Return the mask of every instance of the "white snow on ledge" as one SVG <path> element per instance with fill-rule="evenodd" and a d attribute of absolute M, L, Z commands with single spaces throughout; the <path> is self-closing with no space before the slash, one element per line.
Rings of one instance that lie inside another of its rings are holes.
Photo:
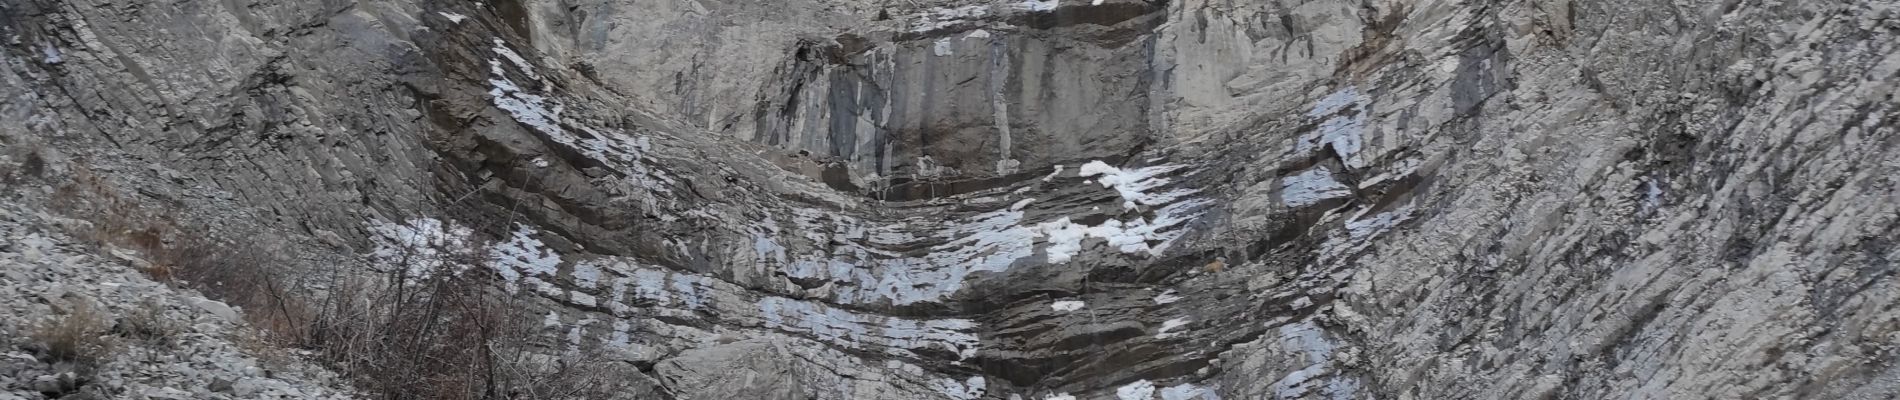
<path fill-rule="evenodd" d="M 1053 11 L 1058 7 L 1060 0 L 1026 0 L 1016 6 L 1025 10 L 1039 12 Z"/>
<path fill-rule="evenodd" d="M 1099 160 L 1094 160 L 1082 166 L 1078 172 L 1078 176 L 1083 177 L 1102 176 L 1097 180 L 1102 186 L 1116 189 L 1124 200 L 1124 208 L 1132 208 L 1136 205 L 1154 206 L 1168 203 L 1199 192 L 1193 189 L 1177 189 L 1159 193 L 1148 193 L 1148 191 L 1168 184 L 1172 181 L 1159 176 L 1186 167 L 1182 165 L 1164 165 L 1128 170 L 1109 165 Z"/>
<path fill-rule="evenodd" d="M 1071 312 L 1079 310 L 1085 307 L 1085 303 L 1081 301 L 1057 301 L 1051 304 L 1051 308 L 1056 311 L 1063 312 Z"/>
<path fill-rule="evenodd" d="M 1199 216 L 1202 207 L 1212 203 L 1208 198 L 1188 198 L 1200 191 L 1194 189 L 1178 188 L 1159 193 L 1149 193 L 1156 189 L 1169 185 L 1172 181 L 1161 176 L 1186 167 L 1179 165 L 1165 165 L 1126 170 L 1096 160 L 1083 165 L 1077 173 L 1082 177 L 1101 176 L 1098 180 L 1104 187 L 1114 188 L 1124 200 L 1123 208 L 1162 206 L 1154 214 L 1154 219 L 1135 218 L 1127 221 L 1110 219 L 1095 227 L 1076 224 L 1066 217 L 1036 225 L 1036 233 L 1046 238 L 1048 261 L 1052 263 L 1064 263 L 1080 252 L 1082 240 L 1088 237 L 1100 238 L 1108 241 L 1110 246 L 1124 253 L 1146 252 L 1153 256 L 1161 256 L 1172 242 L 1186 232 L 1179 226 Z"/>
<path fill-rule="evenodd" d="M 1153 301 L 1157 304 L 1169 304 L 1180 300 L 1183 298 L 1179 296 L 1175 290 L 1170 289 L 1154 297 Z"/>
<path fill-rule="evenodd" d="M 1138 380 L 1129 384 L 1120 387 L 1115 391 L 1119 400 L 1152 400 L 1156 389 L 1152 382 L 1145 380 Z"/>
<path fill-rule="evenodd" d="M 558 274 L 561 256 L 534 237 L 539 231 L 520 223 L 507 240 L 495 243 L 483 254 L 477 254 L 478 249 L 470 239 L 474 232 L 465 226 L 432 218 L 416 218 L 400 224 L 377 220 L 369 221 L 367 229 L 378 246 L 370 255 L 378 267 L 391 271 L 405 267 L 410 279 L 424 279 L 439 271 L 448 271 L 452 274 L 460 274 L 476 264 L 491 269 L 502 279 L 505 289 L 512 293 L 523 283 L 542 294 L 558 298 L 589 299 L 584 293 L 577 296 L 567 293 L 550 283 Z M 587 281 L 593 278 L 577 276 L 579 280 Z"/>
<path fill-rule="evenodd" d="M 1176 330 L 1189 324 L 1189 319 L 1183 318 L 1175 318 L 1164 322 L 1155 337 L 1162 339 L 1167 339 L 1177 336 L 1181 333 Z"/>
<path fill-rule="evenodd" d="M 950 27 L 963 22 L 980 18 L 988 14 L 988 5 L 971 5 L 962 7 L 950 8 L 934 8 L 914 17 L 910 31 L 915 32 L 926 32 Z"/>
<path fill-rule="evenodd" d="M 1339 158 L 1352 168 L 1365 167 L 1365 161 L 1355 156 L 1363 146 L 1363 135 L 1368 118 L 1369 98 L 1360 93 L 1356 86 L 1346 86 L 1318 101 L 1305 116 L 1321 121 L 1315 131 L 1299 138 L 1295 144 L 1295 151 L 1302 154 L 1309 153 L 1329 144 Z M 1349 108 L 1353 109 L 1352 115 L 1336 115 Z"/>
<path fill-rule="evenodd" d="M 626 177 L 617 179 L 626 183 L 628 187 L 646 191 L 637 193 L 622 193 L 625 189 L 610 186 L 609 192 L 619 196 L 651 198 L 650 193 L 665 193 L 671 191 L 667 185 L 676 182 L 671 177 L 642 163 L 642 155 L 653 147 L 647 136 L 629 136 L 613 130 L 597 130 L 581 123 L 563 120 L 562 114 L 565 108 L 558 100 L 531 92 L 510 78 L 506 65 L 511 65 L 536 82 L 543 80 L 530 63 L 516 52 L 508 48 L 503 40 L 495 38 L 491 49 L 499 58 L 489 60 L 491 89 L 488 93 L 494 106 L 509 113 L 514 120 L 544 135 L 550 140 L 573 149 L 587 157 L 607 164 L 624 173 Z M 541 166 L 545 160 L 540 160 L 532 165 Z M 550 85 L 541 81 L 543 88 Z"/>
<path fill-rule="evenodd" d="M 1359 387 L 1358 379 L 1339 374 L 1334 365 L 1335 345 L 1323 335 L 1322 330 L 1309 319 L 1300 323 L 1284 325 L 1279 328 L 1279 342 L 1286 350 L 1304 355 L 1306 367 L 1291 372 L 1273 383 L 1270 387 L 1276 398 L 1321 398 L 1344 399 L 1355 398 Z"/>
<path fill-rule="evenodd" d="M 438 12 L 438 14 L 448 19 L 453 23 L 459 24 L 468 18 L 466 15 L 443 11 L 444 12 Z"/>
<path fill-rule="evenodd" d="M 1209 389 L 1198 386 L 1191 383 L 1186 383 L 1159 389 L 1159 394 L 1156 386 L 1153 382 L 1143 379 L 1119 387 L 1116 391 L 1116 397 L 1120 400 L 1154 400 L 1158 393 L 1161 400 L 1219 400 L 1219 396 Z M 1075 399 L 1064 394 L 1064 399 Z"/>
<path fill-rule="evenodd" d="M 954 55 L 955 52 L 950 38 L 940 38 L 933 42 L 933 54 L 936 56 L 943 56 Z"/>
<path fill-rule="evenodd" d="M 367 228 L 376 246 L 370 256 L 379 269 L 390 271 L 403 270 L 409 279 L 426 279 L 436 272 L 446 270 L 458 274 L 469 267 L 457 261 L 472 253 L 472 248 L 468 239 L 472 232 L 469 228 L 455 224 L 448 224 L 434 218 L 416 218 L 401 224 L 378 220 L 371 220 Z"/>
<path fill-rule="evenodd" d="M 1284 204 L 1294 207 L 1303 207 L 1319 203 L 1328 200 L 1347 196 L 1351 194 L 1350 188 L 1334 180 L 1330 171 L 1322 165 L 1297 174 L 1283 178 L 1281 196 Z"/>
<path fill-rule="evenodd" d="M 932 381 L 932 388 L 952 399 L 959 400 L 973 400 L 982 396 L 986 391 L 985 379 L 980 376 L 973 376 L 962 382 L 947 378 L 941 378 Z"/>
<path fill-rule="evenodd" d="M 1163 388 L 1160 393 L 1162 400 L 1194 400 L 1198 399 L 1211 400 L 1219 400 L 1219 397 L 1212 390 L 1189 383 Z"/>
<path fill-rule="evenodd" d="M 1156 207 L 1138 215 L 1118 215 L 1094 225 L 1077 224 L 1068 216 L 1048 216 L 1054 220 L 1024 221 L 1031 205 L 1048 199 L 1022 198 L 1004 208 L 947 221 L 903 220 L 880 224 L 817 209 L 794 209 L 789 224 L 768 218 L 752 226 L 751 261 L 783 272 L 790 277 L 841 283 L 829 289 L 829 300 L 841 304 L 889 303 L 895 305 L 937 301 L 963 288 L 965 280 L 980 272 L 1001 272 L 1035 253 L 1038 246 L 1044 247 L 1047 263 L 1065 263 L 1081 252 L 1088 238 L 1104 239 L 1114 252 L 1160 256 L 1177 240 L 1188 232 L 1187 223 L 1203 214 L 1213 200 L 1195 196 L 1199 190 L 1181 188 L 1168 177 L 1188 168 L 1177 164 L 1123 170 L 1096 160 L 1087 169 L 1086 176 L 1098 176 L 1128 202 L 1143 207 Z M 793 252 L 789 241 L 841 244 Z M 906 254 L 885 249 L 914 247 L 926 249 L 925 254 Z M 1046 180 L 1060 176 L 1066 169 L 1057 165 Z"/>

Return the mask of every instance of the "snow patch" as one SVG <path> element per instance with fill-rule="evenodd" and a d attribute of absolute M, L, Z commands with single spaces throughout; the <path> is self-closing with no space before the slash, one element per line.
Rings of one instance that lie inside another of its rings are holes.
<path fill-rule="evenodd" d="M 623 349 L 628 348 L 632 344 L 631 337 L 632 325 L 629 321 L 622 319 L 618 319 L 613 322 L 610 338 L 608 344 L 613 347 Z"/>
<path fill-rule="evenodd" d="M 489 81 L 491 88 L 489 93 L 496 107 L 508 112 L 519 122 L 549 135 L 566 135 L 565 130 L 560 127 L 559 121 L 563 107 L 557 102 L 542 96 L 526 92 L 519 84 L 510 79 L 501 59 L 505 59 L 519 71 L 533 80 L 541 79 L 531 64 L 507 46 L 503 40 L 495 37 L 491 49 L 500 59 L 489 59 L 491 77 Z"/>
<path fill-rule="evenodd" d="M 438 14 L 450 20 L 450 22 L 458 24 L 467 19 L 468 17 L 465 15 L 449 12 L 443 11 L 445 12 L 438 12 Z"/>
<path fill-rule="evenodd" d="M 1042 400 L 1076 400 L 1076 398 L 1068 393 L 1058 393 L 1047 396 Z"/>
<path fill-rule="evenodd" d="M 1662 204 L 1663 191 L 1658 183 L 1656 178 L 1645 179 L 1645 200 L 1644 202 L 1646 210 L 1653 210 L 1659 208 Z"/>
<path fill-rule="evenodd" d="M 569 291 L 569 297 L 568 301 L 572 304 L 584 307 L 591 308 L 598 306 L 596 297 L 587 293 L 579 291 Z"/>
<path fill-rule="evenodd" d="M 818 209 L 794 209 L 789 225 L 768 218 L 752 228 L 752 259 L 795 278 L 839 282 L 830 292 L 834 302 L 851 304 L 888 301 L 896 305 L 938 300 L 962 288 L 964 280 L 979 272 L 1003 272 L 1020 259 L 1034 255 L 1038 241 L 1045 249 L 1049 263 L 1064 263 L 1080 252 L 1085 239 L 1098 237 L 1120 252 L 1162 255 L 1175 240 L 1186 234 L 1185 224 L 1202 214 L 1202 209 L 1213 203 L 1210 199 L 1191 197 L 1198 190 L 1167 187 L 1173 183 L 1166 175 L 1186 167 L 1169 165 L 1125 170 L 1097 161 L 1083 168 L 1088 176 L 1099 176 L 1105 186 L 1115 188 L 1127 203 L 1157 208 L 1127 220 L 1111 219 L 1093 226 L 1077 224 L 1067 217 L 1039 223 L 1024 223 L 1026 207 L 1039 200 L 1025 197 L 1004 208 L 943 223 L 919 218 L 882 226 Z M 789 252 L 785 239 L 837 244 L 802 253 Z M 933 161 L 920 156 L 918 164 L 923 174 L 933 173 Z M 889 250 L 893 248 L 914 249 L 922 247 L 922 256 Z M 936 231 L 921 235 L 909 234 L 921 227 L 933 227 Z M 1052 179 L 1066 170 L 1057 165 L 1047 179 Z"/>
<path fill-rule="evenodd" d="M 1051 304 L 1051 308 L 1056 311 L 1063 312 L 1070 312 L 1082 309 L 1085 305 L 1085 303 L 1081 301 L 1057 301 Z"/>
<path fill-rule="evenodd" d="M 1047 182 L 1053 179 L 1063 172 L 1065 168 L 1064 165 L 1057 164 L 1059 165 L 1054 165 L 1053 170 L 1050 174 L 1042 178 L 1042 182 Z"/>
<path fill-rule="evenodd" d="M 1358 168 L 1364 166 L 1364 161 L 1354 156 L 1361 150 L 1370 99 L 1359 92 L 1356 86 L 1346 86 L 1319 100 L 1305 116 L 1322 120 L 1315 131 L 1299 138 L 1295 145 L 1295 151 L 1302 154 L 1310 152 L 1329 144 L 1334 151 L 1349 167 Z M 1353 110 L 1348 115 L 1338 115 L 1349 108 Z"/>
<path fill-rule="evenodd" d="M 1058 220 L 1038 225 L 1038 232 L 1046 237 L 1047 245 L 1045 249 L 1047 261 L 1053 264 L 1065 263 L 1075 255 L 1080 252 L 1082 239 L 1086 237 L 1087 230 L 1085 226 L 1072 223 L 1066 216 Z"/>
<path fill-rule="evenodd" d="M 902 226 L 884 226 L 867 229 L 853 228 L 859 221 L 821 221 L 831 214 L 814 211 L 796 213 L 801 232 L 821 232 L 828 228 L 859 233 L 837 237 L 827 237 L 821 234 L 812 240 L 835 240 L 848 244 L 830 251 L 796 255 L 786 254 L 775 237 L 778 229 L 770 221 L 755 229 L 755 252 L 760 259 L 780 263 L 789 276 L 805 279 L 824 279 L 857 283 L 857 286 L 838 287 L 837 301 L 844 303 L 870 302 L 885 299 L 899 305 L 939 299 L 961 289 L 964 279 L 975 273 L 1004 271 L 1017 260 L 1032 255 L 1035 233 L 1031 228 L 1020 225 L 1024 211 L 1004 209 L 977 215 L 949 224 L 926 239 L 901 232 Z M 934 241 L 924 256 L 908 256 L 879 250 L 856 242 L 861 240 L 880 245 L 903 245 L 924 241 Z"/>
<path fill-rule="evenodd" d="M 1036 200 L 1033 198 L 1025 198 L 1011 205 L 1009 209 L 1013 211 L 1019 211 L 1025 208 L 1029 204 Z"/>
<path fill-rule="evenodd" d="M 1160 394 L 1161 400 L 1193 400 L 1197 399 L 1208 400 L 1219 400 L 1218 396 L 1211 390 L 1192 384 L 1181 384 L 1161 389 Z"/>
<path fill-rule="evenodd" d="M 46 44 L 42 46 L 43 60 L 44 63 L 50 65 L 55 65 L 63 63 L 63 58 L 61 53 L 58 48 L 51 44 Z"/>
<path fill-rule="evenodd" d="M 1184 317 L 1180 318 L 1174 318 L 1164 322 L 1155 337 L 1162 339 L 1167 339 L 1177 336 L 1182 332 L 1177 332 L 1176 330 L 1187 325 L 1190 321 Z"/>
<path fill-rule="evenodd" d="M 1120 387 L 1115 391 L 1119 400 L 1152 400 L 1156 389 L 1152 382 L 1145 380 L 1138 380 L 1129 384 Z"/>
<path fill-rule="evenodd" d="M 941 38 L 934 41 L 933 54 L 937 56 L 943 56 L 954 55 L 954 50 L 950 38 Z"/>
<path fill-rule="evenodd" d="M 574 265 L 571 275 L 578 286 L 591 289 L 599 287 L 600 277 L 601 272 L 600 268 L 591 262 L 585 262 Z"/>
<path fill-rule="evenodd" d="M 1330 261 L 1352 254 L 1370 246 L 1369 239 L 1390 231 L 1398 225 L 1413 218 L 1415 213 L 1415 207 L 1409 203 L 1397 209 L 1380 213 L 1368 217 L 1361 215 L 1345 224 L 1345 234 L 1333 234 L 1321 246 L 1320 257 L 1321 261 Z"/>
<path fill-rule="evenodd" d="M 1301 173 L 1283 178 L 1281 196 L 1284 203 L 1292 207 L 1303 207 L 1319 203 L 1328 200 L 1347 196 L 1351 194 L 1350 188 L 1334 180 L 1330 171 L 1322 165 Z"/>
<path fill-rule="evenodd" d="M 452 274 L 458 274 L 469 267 L 457 261 L 472 253 L 472 248 L 469 238 L 472 234 L 472 229 L 456 224 L 448 223 L 432 218 L 416 218 L 400 224 L 377 220 L 369 223 L 368 230 L 377 246 L 370 256 L 374 264 L 384 271 L 404 271 L 407 277 L 417 280 L 425 279 L 440 271 L 448 271 Z"/>
<path fill-rule="evenodd" d="M 1380 233 L 1386 232 L 1400 223 L 1412 218 L 1414 209 L 1412 205 L 1408 204 L 1396 210 L 1380 213 L 1368 218 L 1364 218 L 1348 222 L 1346 226 L 1351 238 L 1356 241 L 1362 241 Z"/>
<path fill-rule="evenodd" d="M 1180 300 L 1183 298 L 1176 294 L 1176 290 L 1168 290 L 1154 297 L 1154 302 L 1157 304 L 1169 304 Z"/>
<path fill-rule="evenodd" d="M 980 18 L 988 14 L 988 7 L 984 5 L 971 5 L 954 8 L 933 8 L 915 17 L 910 30 L 918 33 L 947 28 L 968 20 Z"/>
<path fill-rule="evenodd" d="M 1102 176 L 1096 180 L 1103 186 L 1115 189 L 1127 201 L 1143 205 L 1154 206 L 1168 203 L 1199 192 L 1195 189 L 1178 189 L 1157 193 L 1149 193 L 1147 191 L 1170 184 L 1172 180 L 1160 176 L 1186 167 L 1181 165 L 1163 165 L 1146 167 L 1133 170 L 1127 170 L 1109 165 L 1099 160 L 1094 160 L 1082 166 L 1077 175 L 1083 177 Z"/>
<path fill-rule="evenodd" d="M 1059 0 L 1026 0 L 1023 2 L 1018 4 L 1017 7 L 1026 10 L 1036 12 L 1045 12 L 1055 10 L 1059 4 Z"/>
<path fill-rule="evenodd" d="M 630 137 L 613 131 L 602 132 L 582 124 L 564 121 L 561 117 L 565 107 L 557 100 L 530 92 L 510 78 L 502 58 L 533 80 L 542 80 L 531 64 L 496 38 L 491 49 L 500 59 L 489 59 L 491 89 L 488 93 L 497 108 L 507 112 L 519 123 L 545 135 L 548 139 L 571 148 L 591 159 L 600 161 L 626 173 L 625 177 L 606 178 L 602 184 L 615 198 L 636 197 L 649 203 L 653 202 L 652 192 L 671 192 L 664 184 L 674 183 L 673 179 L 642 164 L 641 154 L 651 150 L 650 140 L 645 136 Z"/>
<path fill-rule="evenodd" d="M 1296 324 L 1283 325 L 1279 328 L 1281 347 L 1294 353 L 1303 355 L 1308 366 L 1290 373 L 1278 380 L 1270 386 L 1277 398 L 1314 398 L 1353 399 L 1360 383 L 1354 378 L 1332 373 L 1332 359 L 1336 346 L 1323 336 L 1321 329 L 1309 319 Z"/>
<path fill-rule="evenodd" d="M 561 256 L 534 236 L 538 231 L 524 224 L 517 223 L 516 228 L 508 239 L 492 246 L 488 255 L 489 266 L 505 279 L 504 285 L 511 293 L 517 290 L 516 280 L 524 280 L 537 286 L 544 293 L 552 287 L 542 279 L 552 278 L 557 274 Z"/>
<path fill-rule="evenodd" d="M 981 396 L 985 391 L 985 379 L 979 375 L 962 382 L 949 378 L 940 378 L 931 382 L 934 389 L 952 399 L 961 400 L 972 400 Z"/>
<path fill-rule="evenodd" d="M 499 38 L 492 38 L 493 45 L 492 50 L 498 55 L 508 60 L 521 72 L 533 80 L 538 80 L 542 79 L 532 64 L 518 53 L 506 46 L 506 42 Z M 494 67 L 491 63 L 491 73 Z"/>
<path fill-rule="evenodd" d="M 1361 101 L 1356 86 L 1347 86 L 1336 91 L 1319 100 L 1314 106 L 1306 115 L 1311 118 L 1317 118 L 1327 116 L 1357 103 Z"/>
<path fill-rule="evenodd" d="M 1045 238 L 1048 261 L 1052 263 L 1064 263 L 1080 252 L 1083 238 L 1093 237 L 1106 240 L 1110 247 L 1125 253 L 1135 253 L 1146 252 L 1153 256 L 1161 256 L 1175 240 L 1186 232 L 1178 229 L 1169 230 L 1199 214 L 1184 215 L 1187 211 L 1206 204 L 1207 200 L 1197 200 L 1168 206 L 1157 212 L 1157 218 L 1152 221 L 1137 219 L 1125 222 L 1113 219 L 1104 221 L 1101 225 L 1091 226 L 1076 224 L 1066 217 L 1036 225 L 1035 233 Z"/>
<path fill-rule="evenodd" d="M 897 356 L 920 357 L 909 350 L 930 349 L 957 354 L 959 360 L 973 357 L 978 348 L 978 337 L 968 332 L 977 325 L 969 320 L 955 319 L 918 320 L 857 313 L 820 303 L 779 297 L 764 297 L 757 302 L 765 327 L 812 335 L 823 341 L 851 348 L 862 348 L 865 343 L 887 347 L 886 352 Z"/>

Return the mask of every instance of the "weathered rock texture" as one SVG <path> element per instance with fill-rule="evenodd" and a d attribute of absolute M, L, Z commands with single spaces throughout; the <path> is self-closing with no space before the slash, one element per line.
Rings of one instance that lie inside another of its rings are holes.
<path fill-rule="evenodd" d="M 64 233 L 63 227 L 88 223 L 39 213 L 31 216 L 9 206 L 0 211 L 0 280 L 0 328 L 6 348 L 0 359 L 0 399 L 259 399 L 263 398 L 344 399 L 357 397 L 347 383 L 289 350 L 258 353 L 264 339 L 244 334 L 236 310 L 223 303 L 153 281 L 134 268 L 146 260 L 125 252 L 95 254 Z M 95 327 L 110 330 L 89 334 L 113 337 L 96 360 L 60 360 L 48 356 L 41 330 L 55 315 L 69 315 L 81 308 L 91 310 Z"/>
<path fill-rule="evenodd" d="M 400 249 L 482 256 L 475 269 L 546 310 L 548 348 L 597 348 L 637 367 L 668 398 L 1202 398 L 1889 398 L 1900 394 L 1896 229 L 1900 224 L 1896 83 L 1900 83 L 1900 6 L 1884 1 L 1387 0 L 746 2 L 627 0 L 168 2 L 5 0 L 0 112 L 13 188 L 29 199 L 77 170 L 99 174 L 139 200 L 226 235 L 282 243 L 312 264 L 382 269 Z"/>

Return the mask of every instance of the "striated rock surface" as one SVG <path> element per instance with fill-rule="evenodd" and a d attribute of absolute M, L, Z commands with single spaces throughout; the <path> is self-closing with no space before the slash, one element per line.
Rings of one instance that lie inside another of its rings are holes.
<path fill-rule="evenodd" d="M 26 215 L 8 206 L 0 211 L 0 236 L 7 240 L 0 250 L 0 313 L 0 332 L 5 332 L 7 349 L 0 360 L 0 399 L 255 399 L 262 398 L 343 399 L 359 397 L 332 373 L 303 360 L 302 355 L 288 350 L 263 352 L 253 350 L 258 339 L 239 329 L 231 307 L 195 293 L 178 291 L 147 278 L 133 267 L 147 261 L 123 252 L 94 255 L 62 232 L 61 226 L 86 223 L 44 214 Z M 36 339 L 51 316 L 76 313 L 81 308 L 91 310 L 101 331 L 91 334 L 122 334 L 126 337 L 109 344 L 96 367 L 52 356 Z"/>
<path fill-rule="evenodd" d="M 538 337 L 549 353 L 599 352 L 661 398 L 1123 399 L 1421 398 L 1889 398 L 1900 395 L 1893 354 L 1900 341 L 1895 238 L 1900 236 L 1896 83 L 1900 83 L 1900 6 L 1890 2 L 1303 0 L 818 1 L 754 2 L 615 0 L 172 2 L 1 0 L 0 180 L 21 209 L 42 207 L 65 181 L 86 179 L 218 236 L 269 242 L 302 264 L 285 271 L 379 271 L 451 267 L 486 277 L 544 317 Z"/>

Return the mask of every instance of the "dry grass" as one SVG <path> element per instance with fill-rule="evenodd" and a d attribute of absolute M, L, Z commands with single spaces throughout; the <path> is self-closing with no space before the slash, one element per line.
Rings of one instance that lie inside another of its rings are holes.
<path fill-rule="evenodd" d="M 124 336 L 144 341 L 148 343 L 170 346 L 175 338 L 185 329 L 182 324 L 165 316 L 165 306 L 152 299 L 147 298 L 127 312 L 122 317 L 119 329 Z"/>
<path fill-rule="evenodd" d="M 478 265 L 483 251 L 438 253 L 467 254 L 470 259 L 446 260 L 443 270 L 413 277 L 403 266 L 376 273 L 364 268 L 333 267 L 313 285 L 291 277 L 304 277 L 276 254 L 251 243 L 220 241 L 180 227 L 167 214 L 146 212 L 135 202 L 122 199 L 101 178 L 78 166 L 72 183 L 58 187 L 52 200 L 56 210 L 91 222 L 86 231 L 74 233 L 97 244 L 135 250 L 151 262 L 139 269 L 157 281 L 191 289 L 244 310 L 243 317 L 250 326 L 234 338 L 249 354 L 279 365 L 292 361 L 285 348 L 305 349 L 367 391 L 388 399 L 563 399 L 610 398 L 631 381 L 621 378 L 632 366 L 598 359 L 538 357 L 546 351 L 531 340 L 538 332 L 540 319 L 501 291 L 489 276 L 451 273 L 452 265 Z M 162 337 L 161 319 L 135 315 L 130 330 Z"/>
<path fill-rule="evenodd" d="M 104 362 L 109 356 L 115 343 L 109 333 L 112 319 L 103 312 L 84 302 L 75 302 L 69 307 L 67 313 L 42 319 L 32 330 L 29 337 L 39 345 L 46 361 L 72 363 L 83 366 L 95 366 Z"/>

